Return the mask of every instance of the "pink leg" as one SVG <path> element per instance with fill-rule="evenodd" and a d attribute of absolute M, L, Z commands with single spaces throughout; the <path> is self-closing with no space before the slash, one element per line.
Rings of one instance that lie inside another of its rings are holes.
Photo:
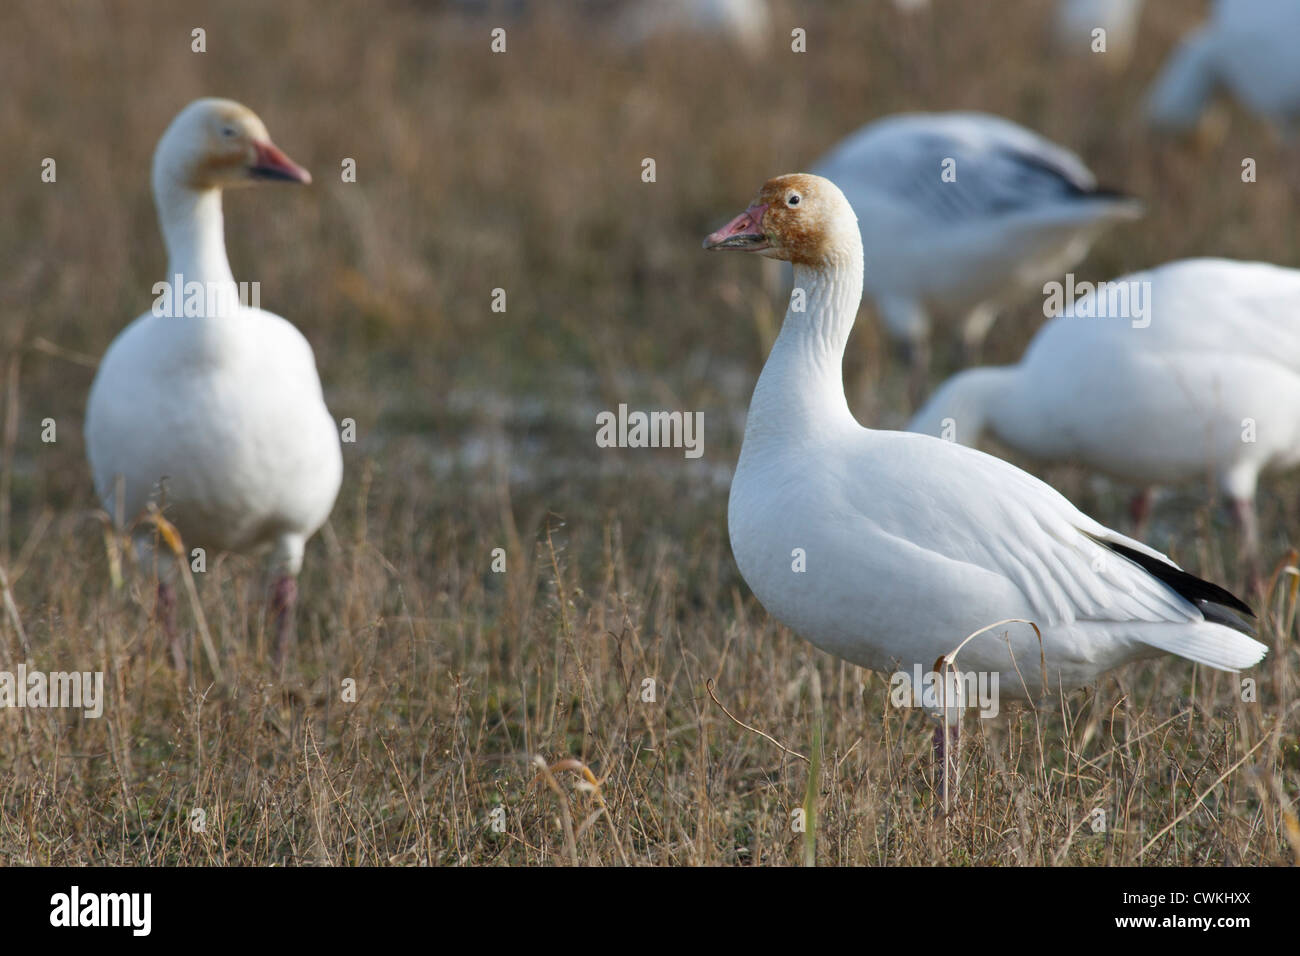
<path fill-rule="evenodd" d="M 157 588 L 155 612 L 155 619 L 161 623 L 170 651 L 174 668 L 180 674 L 185 674 L 187 670 L 184 648 L 177 625 L 176 596 L 174 588 L 167 581 L 159 580 Z"/>
<path fill-rule="evenodd" d="M 1133 536 L 1140 540 L 1144 540 L 1147 532 L 1154 496 L 1154 491 L 1150 486 L 1139 491 L 1130 501 L 1130 514 L 1133 524 L 1134 531 Z"/>
<path fill-rule="evenodd" d="M 277 675 L 282 675 L 290 644 L 293 643 L 295 610 L 297 599 L 297 588 L 295 578 L 288 574 L 282 574 L 276 580 L 272 588 L 271 605 L 275 619 L 276 644 L 274 654 L 274 661 Z"/>
<path fill-rule="evenodd" d="M 933 742 L 939 785 L 940 804 L 938 809 L 939 813 L 946 813 L 955 790 L 958 769 L 957 764 L 959 750 L 960 728 L 960 720 L 948 727 L 945 735 L 945 722 L 941 719 L 933 735 Z"/>
<path fill-rule="evenodd" d="M 1260 548 L 1257 516 L 1253 500 L 1235 499 L 1232 502 L 1232 511 L 1240 532 L 1241 539 L 1240 552 L 1241 560 L 1246 570 L 1246 589 L 1253 592 L 1263 584 L 1260 569 Z"/>
<path fill-rule="evenodd" d="M 929 341 L 921 340 L 904 345 L 905 356 L 909 369 L 908 390 L 912 411 L 919 409 L 923 404 L 929 390 L 929 377 L 931 361 Z"/>

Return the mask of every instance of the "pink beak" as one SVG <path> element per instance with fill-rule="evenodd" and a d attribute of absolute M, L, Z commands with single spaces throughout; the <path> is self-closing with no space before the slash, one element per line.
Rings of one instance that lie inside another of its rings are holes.
<path fill-rule="evenodd" d="M 255 142 L 254 146 L 256 153 L 256 163 L 249 169 L 253 178 L 294 182 L 308 184 L 312 181 L 310 173 L 293 161 L 275 145 L 269 142 Z"/>
<path fill-rule="evenodd" d="M 703 247 L 708 250 L 727 249 L 743 251 L 760 251 L 771 247 L 762 229 L 762 219 L 768 208 L 768 204 L 757 204 L 752 206 L 718 230 L 712 233 L 704 240 Z"/>

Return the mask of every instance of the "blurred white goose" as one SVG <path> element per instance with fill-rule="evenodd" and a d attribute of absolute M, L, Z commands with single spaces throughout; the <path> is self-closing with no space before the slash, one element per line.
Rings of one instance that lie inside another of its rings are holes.
<path fill-rule="evenodd" d="M 1064 52 L 1074 55 L 1102 56 L 1105 64 L 1113 68 L 1121 66 L 1128 62 L 1135 47 L 1143 0 L 1058 0 L 1056 5 L 1055 28 L 1057 44 Z M 1097 52 L 1095 31 L 1099 29 L 1105 30 L 1105 53 Z"/>
<path fill-rule="evenodd" d="M 1108 282 L 1041 327 L 1018 366 L 971 369 L 948 380 L 912 420 L 909 429 L 975 446 L 987 431 L 1016 451 L 1041 460 L 1077 462 L 1102 473 L 1144 486 L 1215 478 L 1242 526 L 1243 548 L 1252 579 L 1257 576 L 1259 543 L 1254 502 L 1259 474 L 1300 465 L 1300 325 L 1291 319 L 1300 306 L 1300 272 L 1266 264 L 1199 258 L 1176 262 Z M 1139 526 L 1150 500 L 1145 492 L 1134 505 Z"/>
<path fill-rule="evenodd" d="M 979 113 L 901 114 L 873 122 L 846 139 L 815 165 L 815 172 L 839 184 L 858 217 L 867 266 L 865 287 L 892 338 L 903 342 L 912 354 L 914 392 L 918 392 L 926 375 L 932 310 L 965 319 L 962 334 L 969 358 L 979 348 L 1005 298 L 1062 272 L 1083 257 L 1097 234 L 1112 223 L 1140 216 L 1142 206 L 1134 200 L 1097 187 L 1095 177 L 1075 154 L 1003 118 Z"/>
<path fill-rule="evenodd" d="M 1081 685 L 1126 662 L 1167 652 L 1219 669 L 1246 668 L 1261 660 L 1267 648 L 1250 637 L 1249 609 L 1229 592 L 1182 571 L 1163 555 L 1092 520 L 1049 486 L 998 458 L 926 435 L 865 429 L 851 416 L 842 386 L 841 363 L 862 292 L 863 250 L 852 208 L 833 182 L 797 173 L 766 182 L 749 208 L 705 240 L 705 248 L 753 251 L 794 263 L 795 287 L 805 291 L 806 309 L 790 308 L 754 391 L 729 503 L 728 520 L 732 551 L 743 576 L 767 611 L 822 649 L 875 671 L 927 671 L 974 631 L 1011 617 L 1033 620 L 1042 629 L 1042 649 L 1029 626 L 1010 625 L 971 641 L 957 659 L 962 670 L 996 675 L 1004 697 L 1031 697 Z"/>
<path fill-rule="evenodd" d="M 342 463 L 338 430 L 326 407 L 311 348 L 294 326 L 277 315 L 241 304 L 225 251 L 221 189 L 264 181 L 310 182 L 310 175 L 273 145 L 262 121 L 244 106 L 228 100 L 200 99 L 183 109 L 163 134 L 153 157 L 152 185 L 168 257 L 167 282 L 173 307 L 161 298 L 114 339 L 101 362 L 88 401 L 84 434 L 97 491 L 108 512 L 134 522 L 152 499 L 179 530 L 188 548 L 243 552 L 266 546 L 273 548 L 277 664 L 282 664 L 291 634 L 298 574 L 306 540 L 327 520 L 341 483 Z M 167 615 L 175 600 L 166 577 L 160 584 L 160 606 Z M 180 655 L 173 626 L 173 654 Z"/>
<path fill-rule="evenodd" d="M 1300 57 L 1295 50 L 1300 39 L 1300 4 L 1294 0 L 1217 0 L 1208 21 L 1182 41 L 1153 85 L 1146 107 L 1153 124 L 1180 132 L 1195 128 L 1211 95 L 1221 85 L 1248 108 L 1290 132 L 1300 120 Z"/>
<path fill-rule="evenodd" d="M 657 37 L 683 33 L 712 34 L 724 37 L 752 55 L 761 53 L 769 37 L 771 22 L 768 0 L 657 0 L 651 3 L 635 2 L 625 8 L 614 24 L 615 35 L 625 44 L 638 47 Z"/>

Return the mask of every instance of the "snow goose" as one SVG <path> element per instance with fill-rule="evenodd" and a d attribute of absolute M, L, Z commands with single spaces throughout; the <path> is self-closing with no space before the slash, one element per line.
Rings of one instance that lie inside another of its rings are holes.
<path fill-rule="evenodd" d="M 631 46 L 641 46 L 658 37 L 687 33 L 720 36 L 737 45 L 751 56 L 760 55 L 767 44 L 771 29 L 771 18 L 767 0 L 659 0 L 653 3 L 635 3 L 624 9 L 616 19 L 614 30 L 621 43 Z"/>
<path fill-rule="evenodd" d="M 914 399 L 919 396 L 929 364 L 928 347 L 932 310 L 964 318 L 962 336 L 968 359 L 977 351 L 1006 296 L 1060 274 L 1084 256 L 1096 235 L 1111 223 L 1140 216 L 1141 207 L 1135 200 L 1097 187 L 1095 177 L 1075 154 L 1003 118 L 979 112 L 901 114 L 876 121 L 848 137 L 813 167 L 815 172 L 839 184 L 858 217 L 867 266 L 865 285 L 890 336 L 903 343 L 911 354 Z"/>
<path fill-rule="evenodd" d="M 1015 451 L 1043 461 L 1070 461 L 1143 487 L 1215 477 L 1241 525 L 1243 550 L 1252 584 L 1258 577 L 1258 536 L 1254 499 L 1259 474 L 1300 465 L 1300 325 L 1288 320 L 1300 305 L 1300 272 L 1266 264 L 1213 259 L 1178 261 L 1105 283 L 1047 322 L 1034 337 L 1019 365 L 967 370 L 946 382 L 912 420 L 908 429 L 975 445 L 987 431 Z M 1140 528 L 1150 497 L 1145 493 L 1134 502 Z"/>
<path fill-rule="evenodd" d="M 152 186 L 168 258 L 167 281 L 153 309 L 129 324 L 110 345 L 98 369 L 88 400 L 84 434 L 96 489 L 108 512 L 132 522 L 154 501 L 179 530 L 187 548 L 239 552 L 270 546 L 275 577 L 271 602 L 277 614 L 276 660 L 281 666 L 291 637 L 296 588 L 305 542 L 327 520 L 341 483 L 342 464 L 339 434 L 325 404 L 311 346 L 292 324 L 275 314 L 241 304 L 226 253 L 223 230 L 222 189 L 263 181 L 310 182 L 310 175 L 274 146 L 262 121 L 248 108 L 229 100 L 201 99 L 183 109 L 164 132 L 153 158 Z M 160 609 L 174 607 L 174 595 L 165 576 L 159 588 Z M 174 630 L 170 628 L 178 664 L 183 664 Z"/>
<path fill-rule="evenodd" d="M 1134 49 L 1143 4 L 1143 0 L 1058 0 L 1056 5 L 1055 30 L 1057 43 L 1064 52 L 1076 55 L 1101 55 L 1107 65 L 1116 68 L 1128 62 Z M 1098 28 L 1105 30 L 1105 54 L 1096 53 L 1094 33 Z"/>
<path fill-rule="evenodd" d="M 1290 132 L 1300 117 L 1300 59 L 1295 49 L 1300 33 L 1300 4 L 1293 0 L 1217 0 L 1208 21 L 1183 40 L 1157 78 L 1147 99 L 1148 116 L 1155 125 L 1177 131 L 1189 131 L 1197 126 L 1207 101 L 1218 86 L 1226 87 L 1243 105 Z"/>
<path fill-rule="evenodd" d="M 963 671 L 995 678 L 1002 697 L 1024 698 L 1081 685 L 1124 663 L 1166 652 L 1218 669 L 1235 670 L 1258 663 L 1267 648 L 1250 637 L 1249 608 L 1226 590 L 1188 574 L 1153 549 L 1091 520 L 1052 488 L 999 458 L 927 435 L 863 429 L 846 403 L 840 367 L 863 289 L 863 247 L 852 207 L 836 185 L 820 176 L 796 174 L 771 179 L 745 211 L 704 240 L 705 249 L 750 251 L 793 262 L 795 289 L 784 322 L 755 386 L 729 501 L 729 537 L 738 568 L 768 612 L 827 652 L 867 668 L 890 673 L 931 672 L 968 634 L 1006 619 L 1033 620 L 1042 631 L 1042 649 L 1030 626 L 1011 624 L 969 642 L 958 660 Z"/>

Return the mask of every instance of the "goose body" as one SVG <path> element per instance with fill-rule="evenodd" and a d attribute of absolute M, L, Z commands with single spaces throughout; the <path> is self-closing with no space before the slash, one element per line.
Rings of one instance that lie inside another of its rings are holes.
<path fill-rule="evenodd" d="M 683 34 L 713 35 L 738 46 L 750 55 L 758 56 L 767 42 L 771 31 L 771 16 L 767 0 L 659 0 L 653 3 L 634 3 L 622 11 L 615 24 L 615 32 L 622 42 L 630 46 L 641 46 L 659 37 Z"/>
<path fill-rule="evenodd" d="M 1129 60 L 1135 47 L 1143 0 L 1056 0 L 1055 29 L 1058 46 L 1065 52 L 1075 55 L 1094 55 L 1094 31 L 1101 29 L 1105 31 L 1105 56 L 1107 61 L 1121 66 Z"/>
<path fill-rule="evenodd" d="M 1300 465 L 1300 324 L 1292 320 L 1300 304 L 1300 271 L 1265 264 L 1216 259 L 1178 261 L 1113 281 L 1110 285 L 1144 289 L 1149 314 L 1088 317 L 1107 310 L 1080 299 L 1071 314 L 1059 314 L 1041 328 L 1016 366 L 967 370 L 946 382 L 908 424 L 911 431 L 947 436 L 973 446 L 988 432 L 1021 454 L 1045 461 L 1073 462 L 1141 486 L 1213 479 L 1244 515 L 1248 539 L 1254 536 L 1253 504 L 1259 475 Z"/>
<path fill-rule="evenodd" d="M 871 123 L 842 142 L 814 166 L 816 173 L 838 184 L 858 217 L 866 264 L 865 287 L 891 337 L 911 347 L 915 362 L 922 363 L 934 313 L 964 319 L 963 338 L 972 351 L 983 340 L 1000 304 L 1019 291 L 1063 272 L 1085 255 L 1093 239 L 1109 225 L 1141 214 L 1136 201 L 1097 188 L 1095 177 L 1075 154 L 1008 120 L 979 112 L 896 115 Z"/>
<path fill-rule="evenodd" d="M 1213 92 L 1222 86 L 1249 109 L 1289 131 L 1300 121 L 1300 58 L 1294 49 L 1300 36 L 1300 5 L 1290 0 L 1217 0 L 1208 21 L 1185 38 L 1168 60 L 1149 93 L 1147 107 L 1150 120 L 1158 126 L 1185 131 L 1195 127 Z"/>
<path fill-rule="evenodd" d="M 259 309 L 243 308 L 229 315 L 182 318 L 141 315 L 118 336 L 105 355 L 93 385 L 87 410 L 86 441 L 97 490 L 105 507 L 115 513 L 117 476 L 123 477 L 122 514 L 129 520 L 139 515 L 153 498 L 180 530 L 187 546 L 218 552 L 247 552 L 268 546 L 274 549 L 274 564 L 295 575 L 299 571 L 305 542 L 327 520 L 340 486 L 342 464 L 337 428 L 326 409 L 310 346 L 297 329 L 281 317 Z"/>
<path fill-rule="evenodd" d="M 1029 697 L 1081 685 L 1126 662 L 1170 652 L 1215 668 L 1238 670 L 1259 661 L 1266 649 L 1248 635 L 1248 608 L 1226 591 L 1188 575 L 1159 553 L 1094 521 L 1046 484 L 998 458 L 926 435 L 863 429 L 851 415 L 842 389 L 841 362 L 862 289 L 862 248 L 852 209 L 836 185 L 816 176 L 794 175 L 770 180 L 748 211 L 705 240 L 708 248 L 751 250 L 794 261 L 796 287 L 806 291 L 806 310 L 791 308 L 755 387 L 728 508 L 729 539 L 741 573 L 767 611 L 822 649 L 875 671 L 930 669 L 970 633 L 1007 618 L 1032 619 L 1042 631 L 1042 649 L 1028 626 L 1011 625 L 969 643 L 960 654 L 961 669 L 998 674 L 1002 696 Z"/>
<path fill-rule="evenodd" d="M 280 316 L 241 303 L 226 255 L 220 190 L 261 180 L 310 182 L 310 176 L 272 145 L 263 123 L 245 107 L 227 100 L 204 99 L 186 106 L 165 132 L 154 155 L 153 189 L 168 255 L 166 286 L 151 310 L 134 320 L 110 345 L 98 369 L 87 404 L 85 436 L 97 493 L 109 513 L 133 524 L 152 500 L 179 530 L 187 548 L 201 547 L 211 552 L 271 549 L 280 611 L 291 610 L 305 543 L 328 518 L 341 483 L 342 461 L 338 430 L 325 404 L 312 350 L 300 331 Z"/>

